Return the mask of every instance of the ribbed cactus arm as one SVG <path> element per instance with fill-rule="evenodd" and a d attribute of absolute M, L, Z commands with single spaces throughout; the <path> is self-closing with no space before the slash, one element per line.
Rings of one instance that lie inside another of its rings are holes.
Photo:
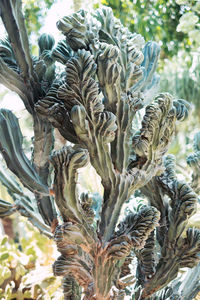
<path fill-rule="evenodd" d="M 49 157 L 53 147 L 53 139 L 54 141 L 53 133 L 53 129 L 49 121 L 46 121 L 39 118 L 38 115 L 33 115 L 33 124 L 34 134 L 32 160 L 33 158 L 33 164 L 36 171 L 42 182 L 46 187 L 51 185 Z M 56 218 L 56 212 L 53 198 L 49 195 L 43 195 L 35 191 L 35 195 L 38 206 L 39 211 L 45 221 L 46 224 L 50 225 Z"/>
<path fill-rule="evenodd" d="M 154 176 L 163 173 L 162 161 L 162 157 L 167 151 L 173 135 L 175 127 L 176 120 L 183 120 L 188 114 L 189 107 L 186 101 L 182 102 L 182 100 L 173 100 L 173 98 L 170 94 L 166 93 L 162 93 L 156 97 L 153 103 L 146 106 L 146 111 L 142 121 L 142 126 L 140 130 L 133 135 L 132 142 L 133 149 L 132 153 L 132 157 L 128 168 L 130 172 L 136 173 L 137 170 L 140 175 L 140 181 L 135 175 L 135 180 L 133 181 L 132 190 L 140 188 L 148 183 Z"/>
<path fill-rule="evenodd" d="M 37 200 L 38 207 L 41 214 L 46 224 L 50 225 L 55 217 L 55 213 L 53 209 L 51 201 L 49 197 L 49 190 L 47 180 L 43 180 L 49 175 L 42 171 L 38 173 L 32 163 L 28 159 L 24 153 L 22 147 L 23 139 L 19 124 L 17 119 L 11 111 L 4 109 L 0 109 L 0 131 L 1 137 L 0 146 L 0 150 L 4 158 L 9 169 L 17 176 L 24 186 L 34 193 Z M 42 155 L 40 152 L 40 159 L 42 159 Z M 46 168 L 46 164 L 44 167 Z"/>
<path fill-rule="evenodd" d="M 114 235 L 115 239 L 114 239 L 117 243 L 118 238 L 122 238 L 122 237 L 130 239 L 130 243 L 133 248 L 138 250 L 143 248 L 150 233 L 158 226 L 158 222 L 160 217 L 160 213 L 159 212 L 156 208 L 149 206 L 145 206 L 141 208 L 141 209 L 138 213 L 134 214 L 134 213 L 128 215 L 123 221 L 119 223 L 118 228 Z"/>
<path fill-rule="evenodd" d="M 92 55 L 84 50 L 78 51 L 77 61 L 71 61 L 71 65 L 69 65 L 69 72 L 72 74 L 73 82 L 78 74 L 78 67 L 81 71 L 82 83 L 83 86 L 79 85 L 79 90 L 81 94 L 80 105 L 75 105 L 71 111 L 71 117 L 73 125 L 77 135 L 89 150 L 91 163 L 95 168 L 97 172 L 102 178 L 102 183 L 105 188 L 109 188 L 115 178 L 115 174 L 112 162 L 109 148 L 109 144 L 115 137 L 115 132 L 117 127 L 115 123 L 116 117 L 112 112 L 104 110 L 104 106 L 100 97 L 99 96 L 98 86 L 93 78 L 96 72 L 96 65 L 92 59 Z M 70 68 L 73 68 L 73 64 L 76 68 L 76 73 L 70 72 Z M 76 89 L 75 85 L 73 89 Z"/>
<path fill-rule="evenodd" d="M 64 137 L 69 136 L 69 140 L 71 140 L 82 145 L 82 147 L 87 148 L 90 154 L 90 160 L 97 172 L 102 177 L 102 182 L 105 187 L 109 187 L 112 181 L 115 177 L 114 169 L 112 163 L 108 144 L 115 138 L 115 131 L 117 127 L 115 123 L 116 118 L 114 114 L 108 111 L 104 111 L 104 106 L 100 97 L 97 83 L 94 79 L 97 67 L 89 51 L 79 50 L 76 55 L 69 60 L 66 65 L 66 75 L 65 82 L 57 89 L 57 95 L 59 102 L 56 103 L 58 108 L 62 102 L 63 108 L 63 113 L 70 115 L 70 120 L 69 124 L 72 128 L 71 133 L 72 139 L 66 129 L 66 136 L 64 130 L 60 131 Z M 40 115 L 47 116 L 53 109 L 52 104 L 53 103 L 45 99 L 38 102 L 36 106 L 36 110 Z M 52 120 L 50 115 L 50 120 L 57 127 L 58 121 L 59 123 L 58 117 L 63 118 L 64 123 L 69 121 L 60 114 Z"/>
<path fill-rule="evenodd" d="M 0 218 L 2 218 L 12 215 L 16 210 L 16 208 L 10 203 L 4 200 L 0 199 Z"/>
<path fill-rule="evenodd" d="M 153 275 L 151 279 L 147 280 L 142 291 L 141 295 L 142 295 L 140 299 L 145 299 L 157 291 L 161 289 L 169 283 L 175 278 L 176 278 L 178 273 L 179 269 L 184 267 L 191 268 L 195 267 L 199 263 L 200 241 L 200 232 L 198 229 L 190 228 L 187 231 L 187 237 L 180 242 L 177 246 L 176 244 L 176 249 L 175 254 L 172 254 L 172 250 L 167 258 L 161 258 L 158 265 L 157 265 L 155 274 Z"/>
<path fill-rule="evenodd" d="M 159 81 L 159 77 L 156 73 L 156 70 L 158 62 L 160 51 L 160 46 L 156 43 L 151 41 L 146 43 L 144 48 L 143 49 L 144 60 L 143 61 L 141 65 L 141 67 L 143 71 L 143 76 L 141 80 L 132 87 L 133 92 L 134 91 L 138 91 L 138 90 L 146 94 L 148 90 L 150 90 L 153 86 L 154 88 L 158 85 Z"/>
<path fill-rule="evenodd" d="M 152 231 L 148 237 L 144 246 L 145 247 L 137 251 L 136 252 L 137 261 L 138 263 L 136 273 L 137 271 L 137 285 L 141 285 L 149 278 L 150 278 L 154 275 L 156 267 L 156 263 L 155 246 L 156 242 L 155 235 L 155 231 Z"/>
<path fill-rule="evenodd" d="M 97 71 L 98 78 L 101 89 L 104 96 L 104 104 L 106 109 L 112 111 L 116 116 L 117 129 L 116 132 L 116 137 L 111 144 L 111 152 L 112 160 L 116 169 L 120 172 L 126 171 L 128 164 L 130 150 L 132 130 L 132 122 L 137 110 L 142 109 L 142 95 L 139 93 L 132 94 L 130 91 L 130 87 L 134 85 L 141 77 L 142 71 L 141 73 L 140 65 L 143 58 L 141 51 L 137 49 L 137 44 L 134 39 L 131 39 L 128 34 L 118 31 L 119 39 L 117 46 L 108 43 L 102 42 L 94 46 L 93 51 L 97 49 L 95 54 L 98 68 Z M 128 42 L 126 42 L 121 38 L 122 33 L 126 36 Z M 105 18 L 107 20 L 108 15 L 106 13 Z M 111 15 L 114 23 L 114 17 Z M 109 23 L 111 27 L 112 22 Z"/>
<path fill-rule="evenodd" d="M 27 218 L 32 224 L 35 227 L 43 234 L 49 237 L 50 238 L 52 238 L 50 227 L 45 224 L 38 214 L 38 211 L 34 210 L 32 207 L 33 202 L 31 203 L 27 202 L 27 197 L 22 196 L 20 197 L 16 197 L 18 196 L 14 195 L 15 200 L 14 198 L 15 203 L 13 204 L 10 203 L 4 200 L 0 199 L 0 218 L 2 218 L 10 216 L 15 213 L 18 212 L 23 216 Z"/>
<path fill-rule="evenodd" d="M 87 219 L 81 206 L 77 191 L 77 183 L 78 175 L 77 170 L 82 167 L 86 166 L 89 160 L 88 151 L 80 148 L 75 150 L 70 147 L 66 147 L 57 152 L 54 152 L 51 156 L 51 161 L 54 167 L 55 171 L 54 186 L 55 196 L 55 200 L 58 207 L 61 215 L 64 222 L 72 222 L 78 226 L 76 230 L 80 229 L 83 240 L 87 240 L 87 246 L 90 250 L 89 243 L 93 244 L 95 236 L 89 224 L 87 224 Z"/>
<path fill-rule="evenodd" d="M 167 94 L 161 94 L 156 97 L 154 102 L 146 107 L 146 112 L 143 119 L 142 123 L 142 127 L 139 134 L 136 134 L 133 138 L 133 146 L 134 150 L 137 155 L 145 160 L 146 158 L 147 165 L 153 161 L 159 163 L 163 155 L 166 151 L 173 134 L 175 123 L 176 118 L 175 111 L 173 108 L 173 100 L 172 96 L 166 93 Z"/>
<path fill-rule="evenodd" d="M 142 94 L 138 93 L 130 94 L 123 94 L 117 104 L 117 109 L 116 113 L 117 125 L 116 138 L 111 144 L 111 153 L 112 159 L 116 169 L 121 173 L 126 172 L 130 161 L 131 145 L 131 140 L 133 133 L 132 123 L 137 111 L 143 107 L 143 98 Z"/>
<path fill-rule="evenodd" d="M 0 2 L 1 16 L 3 22 L 8 35 L 8 39 L 1 40 L 0 45 L 0 55 L 1 59 L 0 64 L 0 82 L 13 91 L 15 91 L 22 99 L 26 108 L 30 114 L 34 115 L 34 104 L 43 96 L 50 86 L 55 76 L 55 57 L 53 57 L 52 49 L 54 45 L 54 38 L 49 35 L 45 34 L 42 35 L 39 40 L 39 44 L 40 52 L 38 57 L 32 57 L 29 45 L 28 37 L 22 12 L 22 0 L 4 0 Z M 8 76 L 5 76 L 7 71 Z M 59 52 L 59 46 L 57 50 Z"/>
<path fill-rule="evenodd" d="M 45 120 L 46 119 L 51 122 L 52 125 L 59 130 L 60 134 L 67 140 L 74 144 L 76 144 L 80 143 L 73 126 L 72 121 L 71 123 L 70 113 L 65 107 L 61 100 L 58 99 L 57 95 L 57 91 L 59 87 L 63 84 L 62 79 L 61 81 L 57 80 L 55 80 L 52 85 L 43 99 L 38 101 L 35 105 L 35 109 L 37 113 L 41 118 Z"/>
<path fill-rule="evenodd" d="M 0 109 L 0 132 L 1 138 L 0 145 L 0 149 L 9 169 L 15 174 L 24 185 L 32 191 L 44 194 L 48 194 L 48 187 L 42 183 L 40 178 L 31 163 L 25 155 L 22 148 L 23 137 L 20 129 L 19 124 L 17 119 L 11 111 L 4 109 Z"/>
<path fill-rule="evenodd" d="M 63 219 L 63 221 L 72 220 L 81 223 L 82 216 L 79 211 L 79 205 L 76 187 L 78 173 L 77 175 L 77 169 L 85 166 L 88 162 L 88 155 L 87 151 L 83 149 L 75 150 L 69 146 L 58 151 L 53 152 L 51 156 L 51 163 L 53 164 L 55 172 L 54 185 L 55 195 L 56 195 L 55 199 Z"/>
<path fill-rule="evenodd" d="M 11 196 L 14 203 L 10 203 L 1 199 L 0 204 L 0 218 L 3 218 L 12 214 L 18 212 L 23 216 L 27 218 L 34 226 L 38 228 L 40 232 L 48 236 L 48 237 L 52 237 L 51 231 L 49 226 L 45 224 L 45 219 L 43 220 L 39 213 L 35 198 L 33 194 L 22 189 L 21 186 L 15 177 L 11 173 L 11 172 L 2 165 L 0 165 L 0 179 L 1 183 L 5 186 L 9 195 Z"/>
<path fill-rule="evenodd" d="M 174 241 L 179 239 L 187 223 L 189 218 L 196 212 L 197 206 L 197 195 L 188 184 L 183 181 L 178 180 L 175 174 L 174 170 L 175 166 L 175 161 L 171 155 L 165 157 L 164 163 L 165 167 L 165 171 L 161 176 L 157 177 L 157 182 L 162 190 L 164 195 L 168 195 L 172 201 L 166 204 L 166 209 L 168 209 L 168 214 L 169 224 L 167 225 L 168 229 L 169 239 L 172 244 Z M 172 208 L 170 211 L 170 207 Z"/>
<path fill-rule="evenodd" d="M 20 76 L 17 64 L 16 63 L 13 51 L 9 41 L 5 40 L 4 41 L 0 41 L 0 83 L 12 91 L 18 94 L 23 101 L 26 108 L 30 113 L 31 111 L 32 99 L 32 95 L 30 90 L 27 87 L 24 82 L 23 78 Z"/>
<path fill-rule="evenodd" d="M 63 278 L 63 283 L 62 281 L 63 286 L 64 300 L 72 300 L 72 299 L 76 300 L 80 300 L 81 298 L 81 289 L 77 282 L 72 276 L 68 275 Z"/>
<path fill-rule="evenodd" d="M 163 183 L 167 184 L 172 182 L 172 180 L 176 180 L 177 178 L 175 168 L 176 168 L 175 157 L 172 155 L 168 155 L 164 157 L 164 164 L 165 170 L 164 175 L 161 175 L 161 177 L 157 176 L 153 177 L 149 182 L 140 189 L 143 194 L 147 197 L 149 204 L 155 207 L 160 211 L 161 215 L 159 223 L 160 225 L 157 229 L 157 239 L 160 245 L 163 246 L 164 239 L 167 228 L 168 220 L 168 204 L 165 200 L 165 191 L 160 183 L 160 178 L 163 178 Z M 168 188 L 168 192 L 171 196 L 172 194 L 172 190 Z M 154 193 L 151 193 L 153 189 Z"/>
<path fill-rule="evenodd" d="M 197 266 L 192 269 L 188 269 L 187 275 L 185 277 L 180 286 L 179 290 L 183 300 L 191 299 L 195 299 L 193 298 L 196 297 L 200 290 L 200 262 Z M 174 286 L 174 284 L 171 285 Z M 176 280 L 175 283 L 176 285 Z"/>
<path fill-rule="evenodd" d="M 8 66 L 0 56 L 0 82 L 4 85 L 9 89 L 19 94 L 22 99 L 26 99 L 27 93 L 24 83 L 21 77 L 15 71 L 8 67 Z"/>
<path fill-rule="evenodd" d="M 193 172 L 192 177 L 192 187 L 195 191 L 198 194 L 200 191 L 200 132 L 198 132 L 194 137 L 194 143 L 193 147 L 194 149 L 194 153 L 188 156 L 187 159 L 187 164 L 191 167 Z"/>
<path fill-rule="evenodd" d="M 165 208 L 162 212 L 162 219 L 165 219 L 165 223 L 161 222 L 161 226 L 164 226 L 163 230 L 157 229 L 159 230 L 158 234 L 163 234 L 163 238 L 158 238 L 161 246 L 161 256 L 153 276 L 148 280 L 146 280 L 142 293 L 142 300 L 149 296 L 166 285 L 177 276 L 178 272 L 181 267 L 194 267 L 199 261 L 199 251 L 200 253 L 199 244 L 199 230 L 188 229 L 187 234 L 187 238 L 183 238 L 182 234 L 188 222 L 188 219 L 196 212 L 197 196 L 193 191 L 189 185 L 178 180 L 175 175 L 174 168 L 175 167 L 173 157 L 167 156 L 165 162 L 165 172 L 155 180 L 155 186 L 159 186 L 160 191 L 162 191 L 161 195 L 161 200 L 165 206 Z M 168 195 L 172 201 L 167 201 L 164 195 Z"/>
<path fill-rule="evenodd" d="M 96 292 L 99 297 L 98 299 L 104 295 L 108 294 L 113 284 L 117 285 L 115 275 L 116 270 L 120 270 L 124 263 L 126 258 L 130 253 L 131 249 L 139 249 L 143 247 L 148 236 L 152 231 L 158 224 L 159 216 L 159 212 L 155 208 L 151 207 L 145 207 L 140 211 L 136 214 L 131 214 L 126 217 L 124 221 L 119 224 L 119 228 L 115 233 L 105 245 L 104 248 L 99 248 L 96 254 L 97 259 L 94 268 L 94 285 L 97 292 Z M 110 278 L 107 281 L 106 278 Z"/>
<path fill-rule="evenodd" d="M 142 108 L 143 97 L 140 93 L 141 87 L 144 90 L 149 88 L 155 84 L 155 80 L 153 80 L 159 54 L 159 46 L 155 43 L 148 42 L 142 51 L 144 40 L 139 34 L 133 34 L 123 27 L 119 20 L 115 18 L 111 9 L 107 7 L 103 7 L 93 12 L 93 18 L 99 22 L 90 21 L 91 25 L 87 18 L 87 13 L 84 11 L 65 17 L 58 22 L 58 27 L 65 35 L 66 39 L 74 50 L 83 49 L 88 49 L 88 44 L 95 59 L 97 66 L 97 75 L 100 88 L 104 96 L 103 102 L 105 109 L 110 111 L 116 115 L 117 130 L 116 131 L 116 137 L 111 144 L 111 152 L 112 160 L 116 169 L 120 172 L 125 171 L 128 165 L 130 151 L 132 131 L 132 122 L 137 110 Z"/>
<path fill-rule="evenodd" d="M 154 296 L 152 296 L 152 300 L 158 300 L 156 299 L 163 300 L 181 300 L 183 299 L 181 294 L 178 291 L 178 293 L 171 288 L 172 287 L 167 286 Z M 188 299 L 190 299 L 189 297 Z"/>
<path fill-rule="evenodd" d="M 24 22 L 24 18 L 22 12 L 22 4 L 21 0 L 16 1 L 14 0 L 2 0 L 0 4 L 1 14 L 2 19 L 10 39 L 16 59 L 18 63 L 22 73 L 24 79 L 29 80 L 33 75 L 33 67 L 32 60 L 30 54 L 29 47 L 28 38 Z"/>

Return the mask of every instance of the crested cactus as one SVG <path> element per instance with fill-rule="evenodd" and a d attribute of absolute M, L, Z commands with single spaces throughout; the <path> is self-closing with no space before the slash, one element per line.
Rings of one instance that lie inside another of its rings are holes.
<path fill-rule="evenodd" d="M 200 132 L 198 132 L 194 137 L 194 144 L 193 146 L 194 150 L 194 154 L 192 154 L 187 157 L 187 161 L 188 165 L 192 168 L 193 172 L 192 177 L 192 186 L 194 190 L 198 195 L 200 191 Z"/>
<path fill-rule="evenodd" d="M 155 73 L 160 50 L 155 42 L 145 42 L 141 35 L 129 32 L 114 16 L 111 9 L 103 7 L 90 14 L 82 10 L 64 18 L 57 22 L 58 28 L 66 37 L 56 45 L 53 36 L 44 33 L 38 40 L 39 53 L 38 57 L 31 56 L 21 8 L 21 0 L 2 0 L 0 6 L 2 19 L 9 37 L 0 43 L 0 82 L 20 96 L 33 119 L 33 130 L 34 134 L 32 160 L 28 159 L 22 149 L 23 139 L 17 118 L 9 111 L 4 109 L 0 110 L 0 129 L 1 135 L 0 150 L 12 175 L 2 167 L 0 171 L 0 179 L 7 188 L 14 201 L 14 205 L 0 199 L 0 218 L 18 211 L 43 233 L 54 239 L 60 255 L 53 265 L 54 275 L 63 277 L 63 291 L 65 299 L 103 300 L 124 299 L 126 287 L 130 285 L 134 287 L 133 299 L 180 299 L 180 294 L 174 286 L 168 286 L 177 276 L 181 267 L 192 268 L 198 264 L 200 249 L 200 230 L 189 228 L 185 235 L 185 229 L 189 218 L 196 212 L 197 196 L 190 186 L 176 177 L 174 157 L 166 155 L 174 132 L 176 121 L 181 121 L 187 117 L 189 108 L 187 101 L 174 98 L 168 93 L 154 95 L 160 77 Z M 91 194 L 83 193 L 79 195 L 77 187 L 78 169 L 85 167 L 90 162 L 100 177 L 104 191 L 102 199 Z M 138 190 L 148 199 L 148 205 L 144 206 L 137 212 L 128 214 L 123 220 L 119 220 L 123 204 Z M 194 190 L 199 193 L 199 182 L 196 163 L 199 153 L 199 135 L 195 143 L 195 154 L 188 158 L 188 163 L 194 170 Z M 65 140 L 70 142 L 58 151 L 54 151 L 54 127 L 58 130 Z M 133 257 L 137 259 L 137 268 L 135 276 L 129 267 Z M 58 73 L 55 62 L 65 65 L 65 72 Z M 145 108 L 141 125 L 138 111 Z M 54 179 L 51 173 L 54 168 Z"/>

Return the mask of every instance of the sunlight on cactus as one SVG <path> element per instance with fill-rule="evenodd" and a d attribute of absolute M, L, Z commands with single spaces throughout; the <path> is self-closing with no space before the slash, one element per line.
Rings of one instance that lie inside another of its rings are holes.
<path fill-rule="evenodd" d="M 189 219 L 196 211 L 198 197 L 189 184 L 178 179 L 175 170 L 175 159 L 167 154 L 175 129 L 176 121 L 182 121 L 188 116 L 189 106 L 188 102 L 182 99 L 175 99 L 168 93 L 155 94 L 160 77 L 155 73 L 160 51 L 159 46 L 154 42 L 145 42 L 141 35 L 129 32 L 113 14 L 111 8 L 103 7 L 91 13 L 81 10 L 58 21 L 57 26 L 64 36 L 56 46 L 53 36 L 43 33 L 38 41 L 39 57 L 31 56 L 21 8 L 21 0 L 4 0 L 0 2 L 1 16 L 8 35 L 7 39 L 0 41 L 0 82 L 20 96 L 33 119 L 33 129 L 34 135 L 32 157 L 29 161 L 22 148 L 23 138 L 18 121 L 11 111 L 0 109 L 0 129 L 1 135 L 0 150 L 8 168 L 14 173 L 10 177 L 5 168 L 0 171 L 0 179 L 7 188 L 15 204 L 0 199 L 0 217 L 8 216 L 17 211 L 24 216 L 45 235 L 54 240 L 60 255 L 53 264 L 54 276 L 63 276 L 63 291 L 65 299 L 103 300 L 124 299 L 128 286 L 132 286 L 132 299 L 140 300 L 149 299 L 193 299 L 199 291 L 188 291 L 188 287 L 176 282 L 181 268 L 192 268 L 198 265 L 200 258 L 200 230 L 193 228 L 186 229 Z M 79 169 L 91 164 L 100 178 L 103 189 L 103 196 L 93 193 L 79 193 Z M 133 210 L 121 221 L 120 216 L 123 205 L 139 191 L 149 205 L 143 205 L 139 211 Z M 196 136 L 195 154 L 188 158 L 188 164 L 194 169 L 192 187 L 198 192 L 199 179 L 194 164 L 198 159 L 199 143 Z M 54 150 L 54 127 L 66 141 L 66 145 L 58 150 Z M 138 262 L 134 275 L 129 266 L 134 257 Z M 65 72 L 58 72 L 57 63 L 63 64 Z M 192 274 L 194 282 L 198 283 L 198 271 L 196 277 Z"/>

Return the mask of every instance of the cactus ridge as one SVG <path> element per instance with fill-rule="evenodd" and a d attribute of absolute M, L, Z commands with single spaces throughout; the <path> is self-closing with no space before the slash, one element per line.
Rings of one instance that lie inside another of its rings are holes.
<path fill-rule="evenodd" d="M 104 7 L 90 13 L 81 10 L 58 21 L 57 26 L 65 38 L 57 43 L 51 34 L 42 34 L 38 40 L 39 55 L 35 56 L 31 55 L 27 34 L 21 9 L 22 0 L 1 0 L 0 7 L 2 20 L 9 37 L 0 41 L 0 82 L 19 95 L 32 118 L 34 131 L 32 158 L 28 159 L 23 150 L 23 138 L 18 120 L 12 112 L 4 109 L 0 109 L 0 150 L 9 170 L 0 166 L 0 179 L 13 199 L 14 205 L 0 198 L 0 217 L 6 217 L 17 211 L 24 216 L 43 233 L 53 239 L 60 254 L 53 265 L 54 276 L 63 276 L 63 291 L 65 299 L 104 300 L 124 299 L 127 286 L 134 285 L 135 300 L 180 299 L 181 294 L 188 294 L 188 290 L 175 280 L 180 269 L 184 267 L 193 268 L 199 263 L 200 243 L 200 233 L 198 229 L 188 228 L 184 236 L 189 218 L 196 212 L 199 188 L 199 162 L 200 154 L 199 132 L 194 136 L 194 153 L 186 159 L 193 172 L 192 185 L 177 179 L 175 157 L 167 154 L 175 129 L 176 122 L 187 118 L 190 108 L 188 102 L 182 99 L 174 99 L 172 95 L 165 93 L 156 94 L 159 78 L 156 71 L 160 48 L 156 42 L 145 42 L 140 34 L 129 32 L 114 15 L 110 8 Z M 79 193 L 79 169 L 85 168 L 88 164 L 92 165 L 101 180 L 103 195 L 86 192 Z M 120 219 L 120 215 L 125 203 L 137 193 L 146 199 L 146 205 Z M 135 279 L 130 265 L 134 255 L 137 262 Z M 64 71 L 60 71 L 56 62 L 62 63 Z M 55 139 L 60 141 L 64 147 L 57 147 Z M 196 273 L 194 282 L 198 282 Z M 144 107 L 144 114 L 139 112 Z"/>

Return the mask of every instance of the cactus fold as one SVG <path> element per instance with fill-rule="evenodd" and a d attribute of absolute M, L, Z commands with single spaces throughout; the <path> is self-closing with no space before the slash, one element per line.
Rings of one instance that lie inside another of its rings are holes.
<path fill-rule="evenodd" d="M 184 267 L 193 268 L 199 263 L 200 243 L 200 233 L 198 229 L 188 228 L 184 237 L 185 230 L 188 220 L 196 211 L 199 187 L 199 134 L 195 135 L 194 153 L 186 160 L 193 170 L 193 181 L 192 186 L 178 179 L 175 170 L 176 166 L 174 157 L 167 152 L 175 130 L 176 121 L 182 121 L 188 116 L 189 108 L 188 102 L 182 99 L 174 99 L 172 95 L 164 93 L 154 96 L 159 80 L 156 70 L 160 48 L 155 42 L 145 42 L 141 35 L 129 32 L 114 16 L 110 8 L 103 7 L 91 13 L 81 10 L 58 21 L 57 26 L 65 38 L 56 45 L 53 36 L 43 33 L 38 41 L 39 56 L 31 56 L 21 11 L 21 0 L 3 0 L 0 4 L 2 18 L 9 38 L 0 42 L 0 82 L 20 96 L 33 119 L 33 143 L 32 160 L 27 159 L 22 149 L 23 140 L 18 121 L 11 111 L 1 109 L 0 114 L 0 149 L 8 167 L 17 177 L 0 169 L 0 179 L 7 189 L 13 199 L 14 205 L 0 199 L 0 218 L 16 211 L 27 217 L 41 232 L 53 238 L 60 254 L 53 266 L 54 275 L 63 277 L 63 291 L 65 299 L 104 300 L 124 299 L 127 286 L 134 285 L 134 296 L 136 300 L 180 299 L 180 294 L 176 289 L 176 285 L 168 286 L 177 276 L 180 269 Z M 86 167 L 90 163 L 100 177 L 103 189 L 103 195 L 85 192 L 78 194 L 79 169 Z M 148 201 L 136 212 L 130 212 L 121 220 L 120 216 L 123 206 L 135 193 L 140 193 Z M 55 127 L 66 143 L 61 149 L 54 150 Z M 131 272 L 130 264 L 134 255 L 137 261 L 136 279 Z M 60 74 L 55 61 L 62 63 L 65 68 Z M 138 114 L 144 107 L 144 113 L 140 124 Z M 18 178 L 29 191 L 21 187 Z"/>

